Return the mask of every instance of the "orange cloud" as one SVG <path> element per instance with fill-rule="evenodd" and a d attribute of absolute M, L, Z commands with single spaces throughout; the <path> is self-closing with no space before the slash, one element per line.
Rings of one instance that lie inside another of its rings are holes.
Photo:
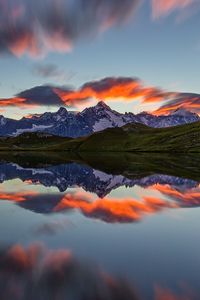
<path fill-rule="evenodd" d="M 27 103 L 27 99 L 18 97 L 14 97 L 12 98 L 4 99 L 0 99 L 0 107 L 4 107 L 15 106 L 22 108 L 34 108 L 38 106 L 37 104 L 31 104 Z"/>
<path fill-rule="evenodd" d="M 167 114 L 179 108 L 183 108 L 200 114 L 200 94 L 184 93 L 172 92 L 151 86 L 145 86 L 139 79 L 132 77 L 107 77 L 105 78 L 88 82 L 83 85 L 78 89 L 66 87 L 44 85 L 42 86 L 37 86 L 21 92 L 13 98 L 4 99 L 0 99 L 0 107 L 15 106 L 22 108 L 34 108 L 38 106 L 44 106 L 48 105 L 55 106 L 61 106 L 65 105 L 69 107 L 79 107 L 87 102 L 88 106 L 93 103 L 93 100 L 97 101 L 101 100 L 106 102 L 111 101 L 122 101 L 126 102 L 137 101 L 143 104 L 153 104 L 162 105 L 152 113 L 156 115 Z"/>
<path fill-rule="evenodd" d="M 176 93 L 172 99 L 165 104 L 164 104 L 154 112 L 157 115 L 168 114 L 172 112 L 177 109 L 181 108 L 198 113 L 199 115 L 200 113 L 200 96 L 199 94 L 181 93 Z"/>
<path fill-rule="evenodd" d="M 142 82 L 136 78 L 126 77 L 108 77 L 95 81 L 89 82 L 85 84 L 78 90 L 65 90 L 58 88 L 54 88 L 53 90 L 62 100 L 66 105 L 75 105 L 78 103 L 92 98 L 96 100 L 111 101 L 130 101 L 139 100 L 143 103 L 147 103 L 160 102 L 171 98 L 175 93 L 169 93 L 155 87 L 147 87 L 143 86 Z"/>
<path fill-rule="evenodd" d="M 161 102 L 165 100 L 169 100 L 176 94 L 167 92 L 156 87 L 145 87 L 140 80 L 132 77 L 107 77 L 102 79 L 85 83 L 78 89 L 73 89 L 68 87 L 38 86 L 32 88 L 21 92 L 13 98 L 7 99 L 0 99 L 0 106 L 18 106 L 22 108 L 30 106 L 45 105 L 59 106 L 63 105 L 76 107 L 86 101 L 88 102 L 92 100 L 113 101 L 133 101 L 137 100 L 143 103 L 150 103 Z"/>

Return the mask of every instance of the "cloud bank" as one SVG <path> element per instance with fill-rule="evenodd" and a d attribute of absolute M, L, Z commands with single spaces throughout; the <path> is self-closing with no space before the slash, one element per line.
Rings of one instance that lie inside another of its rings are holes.
<path fill-rule="evenodd" d="M 37 86 L 21 92 L 12 98 L 4 99 L 0 99 L 0 107 L 9 106 L 17 106 L 22 108 L 26 108 L 30 106 L 43 106 L 41 105 L 59 106 L 63 105 L 77 107 L 87 101 L 89 106 L 92 99 L 99 101 L 99 100 L 108 101 L 130 101 L 139 100 L 143 103 L 153 103 L 163 101 L 172 97 L 173 93 L 169 93 L 155 87 L 144 86 L 142 82 L 138 79 L 133 77 L 107 77 L 102 79 L 85 83 L 78 89 L 65 86 L 49 86 L 51 85 Z"/>
<path fill-rule="evenodd" d="M 120 101 L 125 103 L 137 101 L 141 104 L 138 105 L 149 104 L 154 104 L 159 108 L 152 112 L 158 115 L 164 115 L 168 114 L 180 108 L 188 110 L 200 114 L 200 94 L 184 93 L 169 91 L 153 86 L 145 86 L 141 80 L 133 77 L 107 77 L 99 80 L 87 82 L 77 89 L 67 86 L 55 86 L 49 85 L 37 86 L 19 93 L 12 98 L 4 99 L 0 99 L 0 107 L 10 107 L 10 106 L 22 108 L 34 108 L 40 106 L 63 106 L 79 108 L 85 103 L 89 106 L 93 104 L 93 100 L 98 101 L 103 101 L 107 102 L 114 101 Z"/>
<path fill-rule="evenodd" d="M 139 0 L 72 0 L 12 0 L 0 0 L 0 53 L 10 53 L 19 57 L 25 54 L 35 57 L 45 54 L 50 51 L 61 52 L 65 52 L 69 51 L 77 41 L 86 38 L 90 38 L 95 36 L 99 33 L 108 29 L 113 26 L 121 25 L 129 19 L 133 14 L 137 6 Z"/>

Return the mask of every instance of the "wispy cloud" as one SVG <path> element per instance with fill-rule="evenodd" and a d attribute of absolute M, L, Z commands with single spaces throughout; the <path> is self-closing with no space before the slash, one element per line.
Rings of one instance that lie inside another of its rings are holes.
<path fill-rule="evenodd" d="M 119 26 L 123 24 L 133 16 L 139 4 L 142 0 L 82 0 L 42 0 L 0 0 L 0 54 L 6 53 L 12 54 L 18 57 L 27 54 L 32 57 L 41 57 L 50 52 L 69 52 L 74 46 L 80 40 L 93 38 L 114 26 Z M 152 0 L 152 13 L 154 18 L 157 18 L 168 15 L 174 11 L 180 12 L 189 10 L 194 6 L 199 4 L 199 0 Z"/>
<path fill-rule="evenodd" d="M 185 109 L 200 114 L 200 94 L 182 93 L 177 93 L 170 101 L 166 101 L 166 103 L 161 106 L 161 107 L 154 112 L 157 114 L 168 114 L 171 112 L 172 112 L 177 109 Z"/>
<path fill-rule="evenodd" d="M 33 70 L 32 69 L 33 74 L 46 79 L 51 79 L 55 81 L 62 82 L 66 82 L 70 80 L 75 76 L 75 72 L 70 71 L 68 72 L 58 67 L 57 65 L 53 64 L 40 64 L 42 63 L 34 65 Z"/>
<path fill-rule="evenodd" d="M 157 18 L 168 15 L 173 12 L 175 11 L 180 12 L 184 10 L 184 11 L 188 9 L 193 5 L 198 3 L 200 1 L 196 0 L 152 0 L 152 11 L 154 20 L 156 18 Z"/>
<path fill-rule="evenodd" d="M 64 0 L 11 0 L 0 0 L 0 53 L 11 53 L 17 56 L 28 54 L 33 57 L 44 55 L 49 51 L 64 52 L 70 51 L 74 44 L 81 39 L 95 37 L 99 33 L 112 27 L 120 25 L 127 21 L 133 14 L 137 6 L 138 0 L 86 0 L 76 0 L 72 1 Z"/>

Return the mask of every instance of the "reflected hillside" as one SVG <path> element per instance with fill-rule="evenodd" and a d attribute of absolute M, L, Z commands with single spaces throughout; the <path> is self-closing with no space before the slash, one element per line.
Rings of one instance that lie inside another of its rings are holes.
<path fill-rule="evenodd" d="M 178 153 L 171 154 L 163 153 L 140 153 L 138 154 L 125 152 L 127 153 L 92 153 L 84 152 L 80 153 L 64 152 L 25 152 L 0 152 L 0 162 L 15 163 L 24 168 L 45 168 L 51 166 L 56 166 L 73 162 L 76 163 L 89 166 L 94 169 L 102 171 L 109 174 L 118 175 L 123 175 L 130 178 L 143 177 L 153 174 L 160 174 L 171 175 L 200 181 L 200 175 L 199 171 L 200 165 L 200 154 L 191 154 L 185 155 Z"/>

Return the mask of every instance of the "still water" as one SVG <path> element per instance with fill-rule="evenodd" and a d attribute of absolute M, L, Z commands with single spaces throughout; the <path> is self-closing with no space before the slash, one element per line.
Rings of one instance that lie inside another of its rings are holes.
<path fill-rule="evenodd" d="M 134 299 L 155 300 L 177 300 L 200 299 L 200 190 L 200 157 L 188 157 L 157 155 L 124 155 L 92 156 L 67 158 L 66 154 L 41 156 L 11 155 L 2 154 L 0 163 L 0 291 L 1 299 L 51 299 L 60 300 L 65 299 L 76 300 L 80 299 L 93 300 L 97 299 L 108 300 Z"/>

